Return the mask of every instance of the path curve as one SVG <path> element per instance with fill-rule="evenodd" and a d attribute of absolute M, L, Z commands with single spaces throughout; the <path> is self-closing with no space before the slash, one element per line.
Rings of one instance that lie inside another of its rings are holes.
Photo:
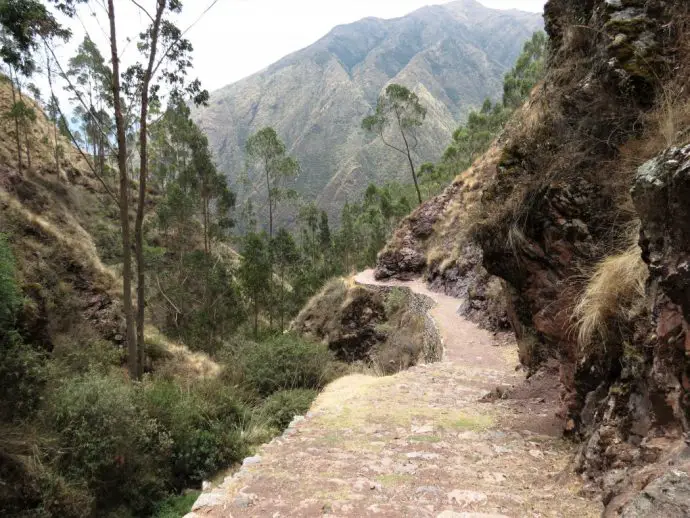
<path fill-rule="evenodd" d="M 583 483 L 569 470 L 574 449 L 543 423 L 552 422 L 555 405 L 541 395 L 550 380 L 542 380 L 540 387 L 529 386 L 515 370 L 517 361 L 515 344 L 502 344 L 492 335 L 456 314 L 460 300 L 430 291 L 422 281 L 379 283 L 368 270 L 355 277 L 356 282 L 368 285 L 403 286 L 432 299 L 436 304 L 430 311 L 444 341 L 444 360 L 438 364 L 420 365 L 391 377 L 348 376 L 333 383 L 318 397 L 306 419 L 295 424 L 283 435 L 262 448 L 257 457 L 246 460 L 241 470 L 201 496 L 188 518 L 213 517 L 309 518 L 313 517 L 452 518 L 592 517 L 601 515 L 601 505 L 580 495 Z M 523 396 L 488 403 L 480 401 L 492 388 L 516 386 L 515 393 Z"/>

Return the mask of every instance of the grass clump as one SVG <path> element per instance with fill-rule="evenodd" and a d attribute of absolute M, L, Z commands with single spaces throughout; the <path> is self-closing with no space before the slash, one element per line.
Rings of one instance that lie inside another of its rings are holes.
<path fill-rule="evenodd" d="M 584 348 L 589 347 L 597 337 L 605 340 L 610 327 L 616 319 L 625 318 L 629 315 L 635 303 L 643 298 L 645 293 L 645 286 L 648 275 L 647 266 L 642 259 L 639 247 L 636 242 L 622 253 L 609 256 L 596 265 L 590 277 L 584 290 L 575 307 L 573 316 L 577 330 L 579 344 Z"/>

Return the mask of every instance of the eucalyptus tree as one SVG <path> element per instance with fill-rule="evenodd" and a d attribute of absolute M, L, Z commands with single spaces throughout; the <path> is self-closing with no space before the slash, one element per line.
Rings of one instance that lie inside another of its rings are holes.
<path fill-rule="evenodd" d="M 362 123 L 362 127 L 366 130 L 377 134 L 386 146 L 402 154 L 407 158 L 419 203 L 423 202 L 412 154 L 418 145 L 417 130 L 423 123 L 426 116 L 426 110 L 421 104 L 418 96 L 407 88 L 397 84 L 390 84 L 386 89 L 384 94 L 379 97 L 375 113 L 365 118 Z"/>
<path fill-rule="evenodd" d="M 72 101 L 77 103 L 75 110 L 76 121 L 81 125 L 87 148 L 91 147 L 92 155 L 97 166 L 98 172 L 102 177 L 105 170 L 105 158 L 107 145 L 112 135 L 112 125 L 109 111 L 113 105 L 113 101 L 111 89 L 112 81 L 112 73 L 96 44 L 86 34 L 75 55 L 70 59 L 66 74 L 70 79 L 67 89 L 72 95 Z"/>
<path fill-rule="evenodd" d="M 27 146 L 27 164 L 30 168 L 29 129 L 36 116 L 35 110 L 22 98 L 21 79 L 30 77 L 38 70 L 35 55 L 41 40 L 67 39 L 71 33 L 60 25 L 44 4 L 38 0 L 1 0 L 0 5 L 0 57 L 8 68 L 12 92 L 12 104 L 8 116 L 14 120 L 18 171 L 21 175 L 23 165 L 21 147 L 21 131 L 23 127 Z"/>
<path fill-rule="evenodd" d="M 135 379 L 142 375 L 146 296 L 144 245 L 144 229 L 143 225 L 146 206 L 148 171 L 148 137 L 149 109 L 152 104 L 159 105 L 165 90 L 171 92 L 171 96 L 186 96 L 196 103 L 204 103 L 208 98 L 208 93 L 201 89 L 199 80 L 187 81 L 188 70 L 192 65 L 191 58 L 192 46 L 183 33 L 171 20 L 171 16 L 181 12 L 183 3 L 179 0 L 156 0 L 147 3 L 149 10 L 143 2 L 132 0 L 148 22 L 147 27 L 141 31 L 137 45 L 139 59 L 125 70 L 121 71 L 121 61 L 117 35 L 117 16 L 115 0 L 52 0 L 58 9 L 69 16 L 76 16 L 78 5 L 92 3 L 107 14 L 109 32 L 111 77 L 109 95 L 112 100 L 116 131 L 116 143 L 119 178 L 119 203 L 123 253 L 123 294 L 128 346 L 128 363 L 130 374 Z M 132 300 L 133 270 L 131 256 L 132 239 L 129 217 L 130 175 L 127 167 L 128 159 L 128 125 L 134 118 L 138 127 L 139 180 L 134 231 L 135 258 L 136 262 L 137 310 L 135 315 Z M 138 110 L 136 118 L 132 116 L 133 110 Z"/>
<path fill-rule="evenodd" d="M 299 174 L 300 168 L 299 163 L 293 158 L 287 155 L 286 147 L 273 128 L 267 127 L 252 135 L 246 143 L 246 153 L 249 161 L 259 168 L 265 180 L 269 218 L 268 224 L 269 238 L 273 238 L 274 216 L 277 205 L 282 199 L 295 196 L 293 191 L 284 188 L 285 182 L 294 178 Z"/>

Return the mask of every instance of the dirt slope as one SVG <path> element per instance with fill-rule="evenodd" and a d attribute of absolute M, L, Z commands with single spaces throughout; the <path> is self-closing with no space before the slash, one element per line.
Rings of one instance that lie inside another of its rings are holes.
<path fill-rule="evenodd" d="M 445 342 L 444 362 L 418 366 L 391 377 L 379 378 L 357 375 L 340 379 L 323 391 L 305 420 L 295 423 L 284 435 L 263 448 L 257 456 L 246 460 L 239 472 L 203 494 L 187 518 L 214 517 L 302 517 L 331 516 L 347 517 L 560 516 L 599 516 L 601 505 L 580 496 L 581 484 L 568 468 L 573 452 L 571 446 L 558 437 L 554 419 L 553 379 L 540 378 L 530 382 L 541 386 L 532 388 L 514 369 L 517 363 L 516 348 L 456 315 L 460 300 L 430 292 L 419 280 L 405 284 L 414 291 L 433 298 L 437 304 L 431 311 Z M 514 396 L 489 403 L 480 400 L 494 388 Z M 365 284 L 376 284 L 371 271 L 360 274 L 356 280 Z"/>

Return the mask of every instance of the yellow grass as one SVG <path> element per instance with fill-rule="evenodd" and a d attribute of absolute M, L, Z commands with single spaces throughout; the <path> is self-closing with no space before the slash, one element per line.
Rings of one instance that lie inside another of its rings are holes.
<path fill-rule="evenodd" d="M 645 293 L 645 285 L 648 275 L 648 269 L 641 257 L 641 251 L 636 243 L 620 254 L 607 257 L 596 266 L 580 299 L 575 307 L 573 317 L 576 323 L 578 338 L 581 347 L 589 347 L 596 337 L 605 338 L 612 320 L 617 316 L 624 317 L 628 316 L 635 302 L 641 300 Z"/>
<path fill-rule="evenodd" d="M 190 381 L 201 378 L 209 378 L 216 377 L 221 371 L 221 367 L 206 354 L 198 352 L 192 352 L 184 345 L 171 341 L 157 329 L 148 325 L 145 331 L 145 343 L 153 345 L 161 348 L 170 357 L 166 362 L 166 372 L 172 372 L 178 377 L 183 377 Z"/>

